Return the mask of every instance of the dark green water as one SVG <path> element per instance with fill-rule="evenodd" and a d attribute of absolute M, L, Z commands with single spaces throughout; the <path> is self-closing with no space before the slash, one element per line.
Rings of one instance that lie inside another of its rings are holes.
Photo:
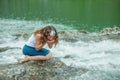
<path fill-rule="evenodd" d="M 36 21 L 34 20 L 40 21 L 38 20 L 43 21 L 51 23 L 67 25 L 74 28 L 75 29 L 83 29 L 89 31 L 98 31 L 106 27 L 116 27 L 114 26 L 120 27 L 120 0 L 0 0 L 0 18 L 3 19 L 14 19 L 27 20 L 31 20 Z"/>

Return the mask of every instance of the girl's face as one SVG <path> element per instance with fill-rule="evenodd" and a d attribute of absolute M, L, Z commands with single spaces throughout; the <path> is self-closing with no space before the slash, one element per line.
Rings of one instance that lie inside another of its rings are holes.
<path fill-rule="evenodd" d="M 51 41 L 55 39 L 51 36 L 48 36 L 48 40 Z"/>

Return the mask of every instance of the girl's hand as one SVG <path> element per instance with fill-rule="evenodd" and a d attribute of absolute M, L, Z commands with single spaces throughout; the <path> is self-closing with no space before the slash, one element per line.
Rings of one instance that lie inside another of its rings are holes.
<path fill-rule="evenodd" d="M 53 40 L 48 40 L 47 43 L 50 49 L 51 48 L 52 48 L 53 45 L 55 41 Z"/>

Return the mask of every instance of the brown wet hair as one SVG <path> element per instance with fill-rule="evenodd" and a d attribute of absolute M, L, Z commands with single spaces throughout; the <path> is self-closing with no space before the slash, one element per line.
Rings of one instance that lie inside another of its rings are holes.
<path fill-rule="evenodd" d="M 44 28 L 36 30 L 33 34 L 35 35 L 38 34 L 42 34 L 43 36 L 42 35 L 40 42 L 41 40 L 42 44 L 45 44 L 47 42 L 48 38 L 48 36 L 50 36 L 52 30 L 54 30 L 55 33 L 53 37 L 55 41 L 55 43 L 54 41 L 55 47 L 58 43 L 58 33 L 55 27 L 53 26 L 45 26 Z"/>

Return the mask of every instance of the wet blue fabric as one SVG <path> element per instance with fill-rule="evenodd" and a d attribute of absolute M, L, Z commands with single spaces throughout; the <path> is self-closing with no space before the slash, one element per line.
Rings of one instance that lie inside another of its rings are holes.
<path fill-rule="evenodd" d="M 39 50 L 37 50 L 33 47 L 27 46 L 29 45 L 24 45 L 23 49 L 22 50 L 22 51 L 24 55 L 35 56 L 39 55 L 46 56 L 50 51 L 44 48 L 42 48 Z"/>

